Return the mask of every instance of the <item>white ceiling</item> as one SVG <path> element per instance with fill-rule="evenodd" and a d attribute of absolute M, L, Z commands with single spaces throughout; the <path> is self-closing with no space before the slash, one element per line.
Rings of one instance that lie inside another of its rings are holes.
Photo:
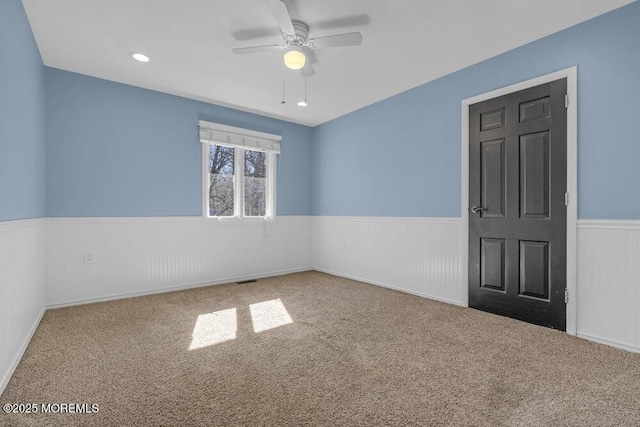
<path fill-rule="evenodd" d="M 169 93 L 307 125 L 315 126 L 388 97 L 632 2 L 632 0 L 285 0 L 292 18 L 307 22 L 311 38 L 359 30 L 364 38 L 362 46 L 316 50 L 315 75 L 307 79 L 310 107 L 302 108 L 295 105 L 304 95 L 304 81 L 296 71 L 286 71 L 286 104 L 282 105 L 282 52 L 267 52 L 250 55 L 233 55 L 231 48 L 278 43 L 282 41 L 275 19 L 263 0 L 24 0 L 24 5 L 45 65 L 114 81 Z M 136 63 L 128 56 L 131 51 L 144 52 L 152 58 L 149 64 Z"/>

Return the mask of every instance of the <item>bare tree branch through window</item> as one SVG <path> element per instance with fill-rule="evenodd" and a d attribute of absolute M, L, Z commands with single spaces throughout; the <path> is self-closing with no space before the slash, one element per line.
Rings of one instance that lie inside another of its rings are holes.
<path fill-rule="evenodd" d="M 208 168 L 209 190 L 208 215 L 214 217 L 267 217 L 267 202 L 268 192 L 268 170 L 269 154 L 261 151 L 210 144 L 209 149 Z M 235 194 L 240 189 L 244 190 L 242 195 Z M 236 161 L 241 169 L 236 171 Z M 240 212 L 235 212 L 236 208 L 240 208 Z M 242 197 L 238 201 L 236 197 Z"/>
<path fill-rule="evenodd" d="M 234 184 L 233 180 L 234 174 L 234 148 L 216 145 L 210 144 L 209 167 L 209 216 L 232 216 L 234 213 Z"/>

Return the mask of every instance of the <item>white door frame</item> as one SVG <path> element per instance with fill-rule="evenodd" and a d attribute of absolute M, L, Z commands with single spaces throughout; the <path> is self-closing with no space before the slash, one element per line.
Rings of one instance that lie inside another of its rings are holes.
<path fill-rule="evenodd" d="M 566 284 L 569 297 L 566 309 L 566 333 L 576 336 L 577 330 L 576 290 L 577 248 L 576 234 L 577 230 L 577 105 L 577 66 L 572 67 L 505 87 L 462 100 L 462 153 L 461 202 L 462 210 L 461 257 L 462 261 L 461 288 L 465 290 L 462 300 L 464 305 L 468 307 L 468 253 L 469 249 L 468 238 L 469 216 L 468 208 L 469 188 L 469 106 L 473 104 L 523 90 L 532 87 L 567 77 L 567 91 L 569 98 L 567 113 L 567 191 L 568 195 L 567 220 L 567 249 Z"/>

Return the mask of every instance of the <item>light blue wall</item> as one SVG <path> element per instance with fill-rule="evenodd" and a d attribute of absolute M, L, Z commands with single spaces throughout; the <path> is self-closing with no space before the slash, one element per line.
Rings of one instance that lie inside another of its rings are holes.
<path fill-rule="evenodd" d="M 28 21 L 21 2 L 17 0 L 1 0 L 0 5 L 0 221 L 42 217 L 45 213 L 45 171 L 44 99 L 45 95 L 44 76 L 44 67 Z"/>
<path fill-rule="evenodd" d="M 278 161 L 278 215 L 446 216 L 460 216 L 460 103 L 461 99 L 578 64 L 579 98 L 579 218 L 640 218 L 640 193 L 635 184 L 640 181 L 640 144 L 635 123 L 640 113 L 640 81 L 636 76 L 640 67 L 640 6 L 639 2 L 416 88 L 313 129 L 238 111 L 58 70 L 43 67 L 20 1 L 11 0 L 0 3 L 0 220 L 48 216 L 138 216 L 199 215 L 201 207 L 200 154 L 195 123 L 202 119 L 283 135 L 283 152 Z M 44 154 L 45 103 L 47 145 L 46 168 Z"/>
<path fill-rule="evenodd" d="M 116 216 L 180 216 L 201 215 L 201 145 L 198 140 L 197 123 L 199 119 L 282 135 L 282 153 L 278 159 L 277 196 L 277 215 L 308 215 L 311 211 L 311 128 L 183 98 L 46 67 L 47 192 L 46 203 L 47 217 Z"/>
<path fill-rule="evenodd" d="M 610 13 L 408 91 L 322 125 L 313 129 L 313 211 L 314 215 L 459 217 L 461 213 L 461 100 L 491 90 L 576 65 L 578 69 L 579 112 L 578 173 L 580 218 L 640 219 L 640 38 L 640 3 L 636 2 Z"/>

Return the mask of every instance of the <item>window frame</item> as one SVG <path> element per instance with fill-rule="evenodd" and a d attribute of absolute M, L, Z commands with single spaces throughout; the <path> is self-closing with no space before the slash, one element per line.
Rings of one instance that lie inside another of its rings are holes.
<path fill-rule="evenodd" d="M 202 142 L 202 215 L 204 220 L 225 221 L 247 221 L 251 222 L 262 221 L 275 221 L 276 215 L 276 205 L 277 153 L 269 150 L 262 150 L 249 146 L 245 148 L 223 142 L 212 141 Z M 209 216 L 209 188 L 210 184 L 209 173 L 209 158 L 211 145 L 228 146 L 234 150 L 234 172 L 233 176 L 234 188 L 234 214 L 230 216 Z M 244 208 L 245 200 L 245 179 L 244 175 L 246 150 L 266 152 L 266 163 L 265 216 L 245 216 Z M 239 130 L 245 135 L 258 137 L 265 136 L 273 137 L 273 135 L 216 124 L 216 128 L 226 130 L 230 129 Z"/>

